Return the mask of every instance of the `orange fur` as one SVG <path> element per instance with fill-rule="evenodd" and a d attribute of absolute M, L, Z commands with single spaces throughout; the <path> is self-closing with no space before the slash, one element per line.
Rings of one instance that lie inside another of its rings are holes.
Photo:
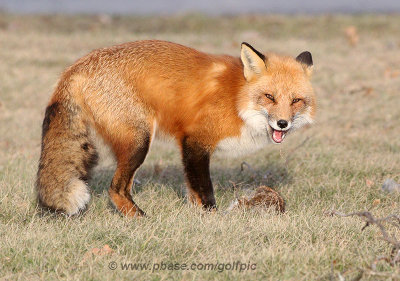
<path fill-rule="evenodd" d="M 79 60 L 67 70 L 61 79 L 70 81 L 69 87 L 74 97 L 85 110 L 90 121 L 110 143 L 114 143 L 115 149 L 126 144 L 125 139 L 132 139 L 132 134 L 128 132 L 130 122 L 137 122 L 136 117 L 147 119 L 146 124 L 152 124 L 152 120 L 157 120 L 157 129 L 180 140 L 186 134 L 195 135 L 204 144 L 213 149 L 218 141 L 227 137 L 239 135 L 243 121 L 236 115 L 240 107 L 246 107 L 249 101 L 243 93 L 251 87 L 262 95 L 267 92 L 276 92 L 279 97 L 291 96 L 295 92 L 311 94 L 313 90 L 307 80 L 297 78 L 303 75 L 302 67 L 294 59 L 273 54 L 268 55 L 267 70 L 264 76 L 246 86 L 241 61 L 237 58 L 227 56 L 209 55 L 181 45 L 160 41 L 137 41 L 95 51 Z M 288 117 L 292 112 L 284 100 L 275 110 L 272 106 L 270 114 Z M 52 101 L 66 97 L 54 95 Z M 109 95 L 101 100 L 100 95 Z M 134 110 L 137 116 L 131 115 Z"/>

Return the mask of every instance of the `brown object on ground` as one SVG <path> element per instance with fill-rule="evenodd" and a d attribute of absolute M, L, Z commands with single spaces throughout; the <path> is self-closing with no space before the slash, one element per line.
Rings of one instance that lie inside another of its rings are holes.
<path fill-rule="evenodd" d="M 264 207 L 268 208 L 275 206 L 276 211 L 280 213 L 285 213 L 285 202 L 281 195 L 277 192 L 271 188 L 266 186 L 259 186 L 256 190 L 253 196 L 249 197 L 242 197 L 232 204 L 229 209 L 233 209 L 235 207 L 243 208 Z"/>
<path fill-rule="evenodd" d="M 354 26 L 348 26 L 345 30 L 345 34 L 348 41 L 350 45 L 354 47 L 355 46 L 357 45 L 359 41 L 359 37 L 357 28 Z"/>

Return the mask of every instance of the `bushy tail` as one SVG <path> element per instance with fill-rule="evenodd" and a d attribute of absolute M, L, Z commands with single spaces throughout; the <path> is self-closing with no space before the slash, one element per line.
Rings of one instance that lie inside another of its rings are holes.
<path fill-rule="evenodd" d="M 47 108 L 42 129 L 42 143 L 36 185 L 38 200 L 42 206 L 52 210 L 64 212 L 69 215 L 73 215 L 84 209 L 90 199 L 90 193 L 86 183 L 90 176 L 90 171 L 97 162 L 98 157 L 95 148 L 90 139 L 89 128 L 82 118 L 82 113 L 80 109 L 77 105 L 72 105 L 67 101 L 52 102 Z"/>

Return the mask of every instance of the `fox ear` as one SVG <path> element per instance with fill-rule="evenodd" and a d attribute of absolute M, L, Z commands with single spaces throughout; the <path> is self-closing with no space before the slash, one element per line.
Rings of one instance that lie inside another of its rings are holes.
<path fill-rule="evenodd" d="M 302 64 L 304 70 L 307 75 L 309 76 L 312 74 L 313 62 L 311 53 L 307 51 L 306 51 L 304 52 L 303 52 L 296 57 L 296 61 L 297 61 Z"/>
<path fill-rule="evenodd" d="M 250 81 L 254 77 L 261 74 L 262 72 L 266 71 L 266 67 L 265 63 L 266 57 L 255 49 L 249 44 L 245 42 L 244 41 L 241 45 L 241 60 L 244 66 L 244 75 L 247 81 Z"/>

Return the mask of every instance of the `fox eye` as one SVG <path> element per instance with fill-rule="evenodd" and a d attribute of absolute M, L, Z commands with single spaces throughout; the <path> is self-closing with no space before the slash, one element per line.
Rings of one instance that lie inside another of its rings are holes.
<path fill-rule="evenodd" d="M 275 100 L 273 96 L 269 94 L 265 94 L 266 97 L 272 101 L 276 101 Z"/>
<path fill-rule="evenodd" d="M 294 104 L 300 101 L 302 99 L 298 98 L 294 98 L 292 101 L 292 104 Z"/>

